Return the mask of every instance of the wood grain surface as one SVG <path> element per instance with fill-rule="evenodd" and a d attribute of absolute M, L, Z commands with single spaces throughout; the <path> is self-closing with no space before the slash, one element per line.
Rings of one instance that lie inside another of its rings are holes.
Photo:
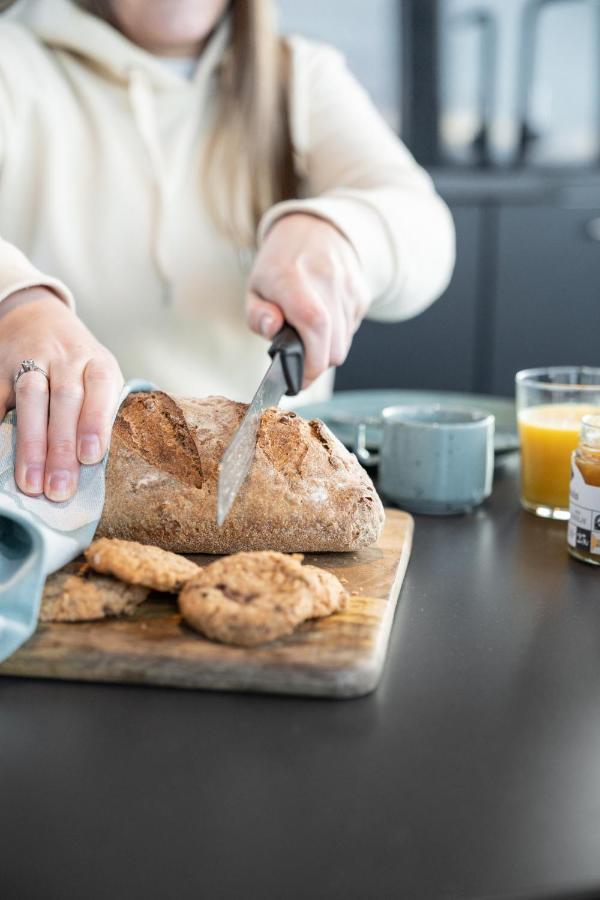
<path fill-rule="evenodd" d="M 352 595 L 347 610 L 325 619 L 306 622 L 291 636 L 258 648 L 235 648 L 206 640 L 183 624 L 173 596 L 153 593 L 132 617 L 74 624 L 40 624 L 34 635 L 20 650 L 0 666 L 0 674 L 74 680 L 146 684 L 205 689 L 270 692 L 343 698 L 361 696 L 375 689 L 383 669 L 394 612 L 410 554 L 414 520 L 404 512 L 387 509 L 384 531 L 377 545 L 363 551 L 341 554 L 307 554 L 304 560 L 334 572 Z M 190 557 L 202 565 L 213 561 L 213 556 Z"/>

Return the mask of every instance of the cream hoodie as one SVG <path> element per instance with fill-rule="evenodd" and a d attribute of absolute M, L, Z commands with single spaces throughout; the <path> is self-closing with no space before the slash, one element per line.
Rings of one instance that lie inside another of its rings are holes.
<path fill-rule="evenodd" d="M 184 79 L 105 23 L 66 0 L 21 0 L 0 22 L 0 299 L 25 286 L 48 285 L 72 305 L 97 338 L 115 354 L 126 377 L 149 378 L 167 390 L 198 395 L 217 393 L 248 401 L 268 364 L 265 341 L 249 332 L 244 317 L 244 291 L 252 254 L 234 246 L 215 229 L 202 198 L 200 161 L 214 111 L 215 73 L 228 39 L 228 20 L 220 25 L 204 50 L 193 79 Z M 290 211 L 311 211 L 335 224 L 351 241 L 362 264 L 372 294 L 371 319 L 403 320 L 425 309 L 446 287 L 454 262 L 454 234 L 450 216 L 428 177 L 386 125 L 334 49 L 292 37 L 291 130 L 302 186 L 302 198 L 269 209 L 259 227 L 258 244 L 276 219 Z M 332 380 L 329 373 L 310 389 L 310 400 L 328 395 Z"/>

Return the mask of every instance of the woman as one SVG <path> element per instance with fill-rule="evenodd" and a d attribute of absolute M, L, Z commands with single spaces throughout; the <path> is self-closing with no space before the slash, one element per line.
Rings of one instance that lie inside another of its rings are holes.
<path fill-rule="evenodd" d="M 216 392 L 247 401 L 266 367 L 266 344 L 286 320 L 298 329 L 306 349 L 306 387 L 323 375 L 311 390 L 323 397 L 331 388 L 330 367 L 342 363 L 362 317 L 393 321 L 417 314 L 437 297 L 449 281 L 454 257 L 452 220 L 429 179 L 387 127 L 333 50 L 297 38 L 284 42 L 273 33 L 271 0 L 98 0 L 79 4 L 68 0 L 18 0 L 0 19 L 0 414 L 16 405 L 18 418 L 15 478 L 21 491 L 62 502 L 76 490 L 79 464 L 96 463 L 104 454 L 123 374 L 151 379 L 165 389 L 199 396 Z M 17 372 L 25 359 L 33 359 L 39 370 Z"/>

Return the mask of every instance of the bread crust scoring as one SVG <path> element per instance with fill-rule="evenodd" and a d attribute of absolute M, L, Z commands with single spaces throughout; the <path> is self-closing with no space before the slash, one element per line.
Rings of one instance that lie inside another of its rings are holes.
<path fill-rule="evenodd" d="M 130 395 L 121 407 L 114 426 L 106 477 L 106 500 L 97 535 L 150 543 L 174 552 L 223 554 L 251 550 L 275 550 L 285 552 L 343 552 L 367 547 L 378 539 L 383 523 L 383 506 L 367 473 L 320 420 L 305 420 L 295 413 L 273 408 L 262 414 L 253 466 L 222 528 L 216 526 L 218 465 L 248 406 L 219 397 L 192 399 L 153 392 Z"/>

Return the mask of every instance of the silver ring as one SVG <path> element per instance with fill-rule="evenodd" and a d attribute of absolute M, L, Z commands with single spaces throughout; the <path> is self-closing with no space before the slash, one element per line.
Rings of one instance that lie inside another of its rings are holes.
<path fill-rule="evenodd" d="M 22 361 L 20 366 L 14 377 L 13 383 L 15 388 L 20 377 L 29 372 L 40 372 L 49 382 L 49 377 L 46 371 L 36 364 L 34 360 L 30 359 L 26 359 Z"/>

